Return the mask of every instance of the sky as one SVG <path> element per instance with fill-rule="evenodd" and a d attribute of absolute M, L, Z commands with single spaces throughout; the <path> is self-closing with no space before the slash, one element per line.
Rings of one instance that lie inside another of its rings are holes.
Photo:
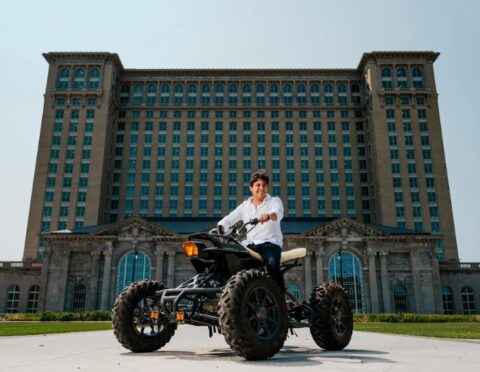
<path fill-rule="evenodd" d="M 20 260 L 23 252 L 48 67 L 41 54 L 50 51 L 104 51 L 118 53 L 125 68 L 356 68 L 363 52 L 393 50 L 428 50 L 442 53 L 434 65 L 449 183 L 460 259 L 465 262 L 480 262 L 480 164 L 480 124 L 476 105 L 480 98 L 479 49 L 480 23 L 477 18 L 480 13 L 480 1 L 414 0 L 327 0 L 236 0 L 174 0 L 164 1 L 84 0 L 79 2 L 22 0 L 3 2 L 0 17 L 0 173 L 0 261 Z"/>

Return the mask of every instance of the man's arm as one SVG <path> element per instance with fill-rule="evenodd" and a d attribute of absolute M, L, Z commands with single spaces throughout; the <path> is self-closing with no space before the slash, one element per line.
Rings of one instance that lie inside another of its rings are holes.
<path fill-rule="evenodd" d="M 283 218 L 283 205 L 281 199 L 277 197 L 273 197 L 275 198 L 272 198 L 270 207 L 268 213 L 260 215 L 259 220 L 262 224 L 270 220 L 275 221 L 281 221 Z"/>
<path fill-rule="evenodd" d="M 241 211 L 243 204 L 242 202 L 235 210 L 234 210 L 217 223 L 217 225 L 221 226 L 226 230 L 224 231 L 229 230 L 231 226 L 240 220 L 243 220 Z"/>

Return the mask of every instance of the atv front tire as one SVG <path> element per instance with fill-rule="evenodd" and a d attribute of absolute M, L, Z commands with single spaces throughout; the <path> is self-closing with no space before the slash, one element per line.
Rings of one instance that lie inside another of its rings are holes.
<path fill-rule="evenodd" d="M 157 350 L 164 346 L 171 338 L 174 334 L 178 325 L 169 323 L 165 316 L 161 313 L 153 298 L 157 290 L 165 289 L 164 285 L 156 281 L 143 280 L 139 282 L 133 283 L 122 292 L 118 297 L 114 305 L 112 312 L 112 322 L 115 336 L 122 346 L 134 352 L 152 352 Z M 158 319 L 153 319 L 151 316 L 151 310 L 158 311 Z"/>
<path fill-rule="evenodd" d="M 285 299 L 278 286 L 266 272 L 258 269 L 242 270 L 229 279 L 224 289 L 219 302 L 219 324 L 226 341 L 235 352 L 248 360 L 261 360 L 269 358 L 276 354 L 282 347 L 287 335 L 288 327 L 288 317 Z"/>
<path fill-rule="evenodd" d="M 343 287 L 336 283 L 325 283 L 316 287 L 311 294 L 310 303 L 312 311 L 312 319 L 310 327 L 310 331 L 313 338 L 317 345 L 326 350 L 340 350 L 344 348 L 349 344 L 353 330 L 353 316 L 350 303 L 348 296 Z"/>

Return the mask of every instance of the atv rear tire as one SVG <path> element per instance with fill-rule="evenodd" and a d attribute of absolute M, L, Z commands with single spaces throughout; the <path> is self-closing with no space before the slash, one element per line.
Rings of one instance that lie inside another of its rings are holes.
<path fill-rule="evenodd" d="M 134 352 L 150 352 L 158 350 L 166 344 L 174 334 L 177 327 L 176 323 L 171 325 L 160 311 L 158 320 L 150 318 L 150 310 L 160 310 L 154 303 L 153 297 L 156 291 L 164 289 L 164 285 L 156 281 L 143 280 L 139 282 L 133 283 L 122 292 L 118 297 L 114 305 L 112 312 L 112 322 L 115 336 L 120 343 L 126 348 Z"/>
<path fill-rule="evenodd" d="M 276 354 L 282 347 L 287 335 L 288 327 L 288 317 L 285 299 L 278 286 L 265 271 L 255 269 L 239 271 L 227 281 L 219 302 L 219 324 L 226 341 L 235 352 L 248 360 L 261 360 L 269 358 Z"/>
<path fill-rule="evenodd" d="M 326 350 L 340 350 L 346 347 L 349 343 L 352 335 L 353 327 L 353 316 L 350 303 L 348 296 L 343 287 L 336 283 L 325 283 L 316 287 L 311 294 L 310 303 L 312 310 L 312 322 L 310 326 L 310 331 L 313 338 L 317 345 Z"/>

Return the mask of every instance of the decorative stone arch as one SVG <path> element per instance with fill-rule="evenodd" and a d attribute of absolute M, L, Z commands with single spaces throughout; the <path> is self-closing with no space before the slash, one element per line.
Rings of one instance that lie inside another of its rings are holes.
<path fill-rule="evenodd" d="M 152 265 L 154 261 L 151 256 L 142 250 L 128 250 L 119 257 L 117 264 L 117 275 L 115 285 L 115 293 L 118 294 L 127 286 L 132 282 L 151 278 L 152 272 Z"/>
<path fill-rule="evenodd" d="M 341 250 L 329 255 L 328 260 L 328 281 L 337 282 L 343 286 L 347 292 L 354 312 L 365 312 L 365 302 L 366 290 L 362 262 L 359 256 L 350 250 Z"/>

